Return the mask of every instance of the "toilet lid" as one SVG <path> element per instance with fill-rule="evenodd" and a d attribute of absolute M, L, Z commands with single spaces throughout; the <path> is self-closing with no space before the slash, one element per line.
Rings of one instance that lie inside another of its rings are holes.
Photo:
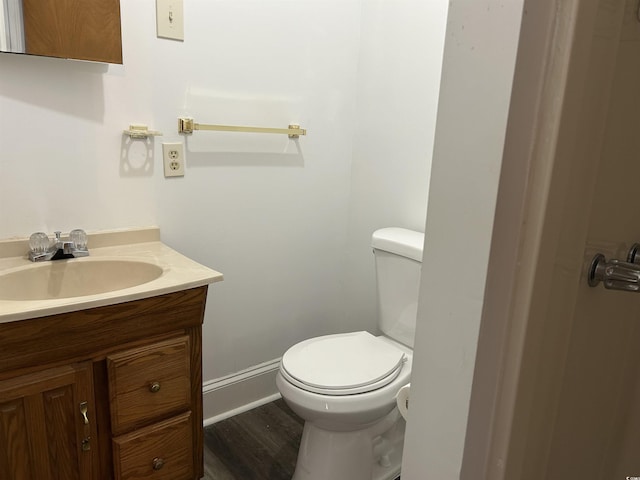
<path fill-rule="evenodd" d="M 284 355 L 281 362 L 281 372 L 290 382 L 302 388 L 313 392 L 334 395 L 345 395 L 368 392 L 386 386 L 398 376 L 405 359 L 405 353 L 398 348 L 362 330 L 362 332 L 331 335 L 313 338 L 294 345 Z"/>

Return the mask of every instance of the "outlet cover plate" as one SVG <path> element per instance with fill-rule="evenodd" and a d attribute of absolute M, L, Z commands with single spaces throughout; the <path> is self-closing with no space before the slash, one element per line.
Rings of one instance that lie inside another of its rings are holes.
<path fill-rule="evenodd" d="M 165 177 L 180 177 L 185 175 L 185 165 L 184 144 L 181 142 L 176 142 L 174 143 L 162 143 L 163 156 L 164 172 Z"/>
<path fill-rule="evenodd" d="M 157 18 L 157 37 L 179 40 L 184 41 L 184 27 L 183 0 L 156 0 Z"/>

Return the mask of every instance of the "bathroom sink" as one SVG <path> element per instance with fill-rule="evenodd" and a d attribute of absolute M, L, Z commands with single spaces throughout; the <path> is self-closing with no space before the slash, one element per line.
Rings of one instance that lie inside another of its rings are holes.
<path fill-rule="evenodd" d="M 11 301 L 34 301 L 87 296 L 106 293 L 141 285 L 159 278 L 163 273 L 163 269 L 156 265 L 141 261 L 113 259 L 105 259 L 95 260 L 88 258 L 83 259 L 43 262 L 0 274 L 0 300 Z"/>

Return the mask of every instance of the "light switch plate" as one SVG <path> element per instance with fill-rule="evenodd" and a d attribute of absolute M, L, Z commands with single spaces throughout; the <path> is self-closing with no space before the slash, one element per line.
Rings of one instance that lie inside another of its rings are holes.
<path fill-rule="evenodd" d="M 156 0 L 157 18 L 157 37 L 179 40 L 184 40 L 184 27 L 183 0 Z"/>

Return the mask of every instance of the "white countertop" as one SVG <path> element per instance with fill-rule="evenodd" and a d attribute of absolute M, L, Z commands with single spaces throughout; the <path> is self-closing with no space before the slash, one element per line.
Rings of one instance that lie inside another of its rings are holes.
<path fill-rule="evenodd" d="M 91 256 L 76 259 L 60 260 L 56 262 L 76 262 L 102 260 L 133 260 L 151 263 L 161 268 L 163 273 L 156 279 L 133 287 L 98 294 L 75 297 L 38 300 L 0 300 L 0 323 L 10 322 L 131 301 L 202 286 L 223 280 L 223 275 L 188 258 L 165 245 L 159 239 L 159 230 L 155 227 L 89 234 L 88 246 Z M 23 239 L 0 240 L 0 275 L 32 267 L 37 265 L 27 259 L 28 240 Z"/>

